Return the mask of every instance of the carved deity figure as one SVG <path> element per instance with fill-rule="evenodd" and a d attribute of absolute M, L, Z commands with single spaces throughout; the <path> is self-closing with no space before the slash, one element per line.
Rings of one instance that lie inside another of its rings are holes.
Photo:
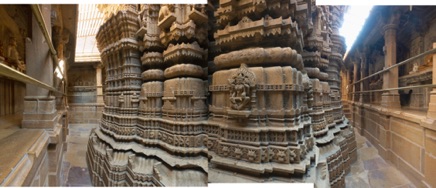
<path fill-rule="evenodd" d="M 139 97 L 136 92 L 134 92 L 132 98 L 131 103 L 132 101 L 132 106 L 135 108 L 139 107 L 138 106 L 139 101 Z"/>
<path fill-rule="evenodd" d="M 189 10 L 192 11 L 196 10 L 204 14 L 206 14 L 205 9 L 205 5 L 203 4 L 193 4 L 189 5 Z"/>
<path fill-rule="evenodd" d="M 0 57 L 4 57 L 3 50 L 3 43 L 4 42 L 0 41 Z"/>
<path fill-rule="evenodd" d="M 413 65 L 413 68 L 411 72 L 408 73 L 410 74 L 418 72 L 418 69 L 419 67 L 417 62 L 416 61 Z"/>
<path fill-rule="evenodd" d="M 162 5 L 159 11 L 159 13 L 158 20 L 160 21 L 167 17 L 169 15 L 174 12 L 174 5 L 168 4 L 164 4 L 166 5 Z"/>
<path fill-rule="evenodd" d="M 230 99 L 233 104 L 233 108 L 239 110 L 245 106 L 250 100 L 250 97 L 246 95 L 250 92 L 250 86 L 246 83 L 244 81 L 244 75 L 243 77 L 242 73 L 239 73 L 237 77 L 235 79 L 232 84 L 233 87 L 231 87 L 231 97 Z"/>
<path fill-rule="evenodd" d="M 124 100 L 124 96 L 122 92 L 121 95 L 118 97 L 119 107 L 123 107 Z"/>
<path fill-rule="evenodd" d="M 17 45 L 16 41 L 14 37 L 11 37 L 9 41 L 9 45 L 8 45 L 6 57 L 9 62 L 13 68 L 15 68 L 20 71 L 21 71 L 25 70 L 25 66 L 23 61 L 20 61 L 20 58 L 19 53 L 17 49 Z"/>
<path fill-rule="evenodd" d="M 249 72 L 245 64 L 242 64 L 241 67 L 235 75 L 234 74 L 230 80 L 229 78 L 230 88 L 230 100 L 232 104 L 232 108 L 237 110 L 241 110 L 246 107 L 250 100 L 251 87 L 254 85 L 254 74 L 251 72 Z"/>
<path fill-rule="evenodd" d="M 144 10 L 144 13 L 142 15 L 138 15 L 138 18 L 140 27 L 147 27 L 147 16 Z"/>

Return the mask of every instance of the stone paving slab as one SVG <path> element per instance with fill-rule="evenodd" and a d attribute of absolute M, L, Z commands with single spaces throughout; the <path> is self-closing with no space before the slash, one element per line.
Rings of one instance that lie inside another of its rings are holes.
<path fill-rule="evenodd" d="M 62 186 L 83 187 L 92 187 L 89 173 L 86 162 L 86 155 L 87 145 L 90 133 L 92 129 L 97 127 L 99 124 L 69 124 L 69 134 L 66 140 L 68 147 L 67 151 L 64 155 L 64 159 L 62 168 L 63 178 L 62 182 Z"/>
<path fill-rule="evenodd" d="M 378 153 L 377 149 L 364 137 L 359 134 L 358 131 L 355 131 L 357 145 L 358 151 L 357 161 L 352 164 L 350 172 L 345 179 L 346 187 L 353 188 L 381 187 L 386 188 L 415 188 L 412 182 L 402 173 L 397 169 L 390 163 L 385 161 Z"/>

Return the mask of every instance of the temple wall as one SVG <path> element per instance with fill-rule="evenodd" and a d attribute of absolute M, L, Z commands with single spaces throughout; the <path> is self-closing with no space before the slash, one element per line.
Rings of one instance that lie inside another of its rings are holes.
<path fill-rule="evenodd" d="M 380 155 L 386 160 L 390 162 L 407 176 L 417 187 L 432 186 L 436 186 L 436 181 L 433 177 L 436 172 L 436 159 L 435 155 L 436 151 L 436 132 L 435 128 L 430 126 L 432 122 L 428 122 L 425 113 L 410 113 L 400 110 L 395 111 L 390 109 L 382 108 L 380 106 L 357 103 L 349 103 L 353 117 L 352 122 L 355 128 L 373 144 L 377 149 Z"/>
<path fill-rule="evenodd" d="M 69 123 L 86 124 L 94 124 L 99 123 L 103 113 L 104 105 L 102 104 L 95 104 L 89 103 L 91 104 L 69 104 L 70 109 L 69 112 Z"/>
<path fill-rule="evenodd" d="M 25 93 L 25 85 L 19 82 L 14 81 L 6 78 L 0 78 L 0 94 L 1 92 L 0 101 L 0 116 L 6 115 L 10 115 L 20 113 L 22 113 L 24 108 L 24 104 L 23 104 Z"/>
<path fill-rule="evenodd" d="M 96 103 L 96 74 L 95 70 L 92 66 L 88 65 L 89 66 L 71 67 L 68 71 L 68 103 L 78 104 L 91 103 Z"/>
<path fill-rule="evenodd" d="M 92 65 L 88 64 L 87 65 L 83 65 L 72 67 L 68 70 L 68 76 L 69 80 L 68 90 L 69 116 L 69 123 L 82 123 L 86 124 L 89 123 L 94 124 L 99 123 L 102 116 L 104 105 L 97 103 L 97 99 L 96 94 L 97 94 L 96 85 L 96 72 Z"/>

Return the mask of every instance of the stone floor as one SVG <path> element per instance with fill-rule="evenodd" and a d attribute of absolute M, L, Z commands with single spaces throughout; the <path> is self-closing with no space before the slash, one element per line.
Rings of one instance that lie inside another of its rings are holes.
<path fill-rule="evenodd" d="M 63 164 L 62 169 L 62 186 L 68 186 L 81 187 L 83 186 L 88 187 L 92 186 L 86 162 L 86 152 L 89 135 L 92 128 L 95 128 L 99 125 L 95 124 L 69 124 L 69 134 L 67 137 L 67 150 L 64 156 Z"/>
<path fill-rule="evenodd" d="M 378 153 L 377 149 L 364 137 L 360 135 L 357 131 L 355 131 L 357 146 L 357 160 L 351 167 L 351 171 L 346 177 L 345 181 L 346 183 L 346 187 L 355 188 L 379 187 L 388 188 L 413 188 L 415 187 L 412 182 L 393 166 L 390 162 L 386 162 Z"/>
<path fill-rule="evenodd" d="M 415 187 L 406 177 L 391 164 L 380 157 L 376 149 L 367 139 L 356 132 L 356 138 L 358 150 L 358 160 L 352 165 L 350 173 L 346 177 L 346 187 L 355 188 L 379 187 L 388 188 L 411 188 Z M 68 147 L 64 156 L 62 180 L 62 186 L 92 186 L 91 183 L 85 159 L 88 139 L 91 129 L 97 127 L 97 124 L 69 124 L 69 134 L 67 138 Z"/>

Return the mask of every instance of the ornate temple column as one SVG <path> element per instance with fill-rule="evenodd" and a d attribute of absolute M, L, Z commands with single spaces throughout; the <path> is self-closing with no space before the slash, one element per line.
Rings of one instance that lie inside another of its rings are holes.
<path fill-rule="evenodd" d="M 350 82 L 351 79 L 352 71 L 348 69 L 347 70 L 347 82 L 346 84 L 348 88 L 347 89 L 347 101 L 351 101 L 352 99 L 352 95 L 349 93 L 353 92 L 353 85 L 348 85 L 351 84 L 351 80 Z"/>
<path fill-rule="evenodd" d="M 359 80 L 358 77 L 358 71 L 359 67 L 358 69 L 359 63 L 357 62 L 353 62 L 354 68 L 353 72 L 354 74 L 353 79 L 353 83 L 357 82 Z M 354 84 L 352 86 L 352 92 L 357 92 L 359 90 L 358 85 Z M 357 101 L 359 100 L 358 96 L 359 95 L 354 93 L 353 95 L 352 93 L 352 100 L 356 102 Z"/>
<path fill-rule="evenodd" d="M 367 75 L 368 77 L 367 68 L 367 62 L 365 61 L 365 57 L 363 56 L 361 60 L 361 74 L 360 79 L 365 78 Z M 368 90 L 368 84 L 367 80 L 364 81 L 359 83 L 360 85 L 360 91 L 364 91 Z M 361 93 L 360 96 L 360 102 L 365 103 L 363 102 L 368 102 L 368 97 L 369 93 Z"/>
<path fill-rule="evenodd" d="M 342 87 L 341 85 L 342 94 L 341 99 L 344 100 L 348 100 L 348 96 L 349 90 L 348 92 L 349 85 L 348 87 L 349 81 L 349 77 L 348 77 L 349 75 L 347 70 L 346 69 L 342 69 L 341 73 L 341 77 L 342 81 L 341 83 Z"/>
<path fill-rule="evenodd" d="M 96 72 L 96 102 L 99 104 L 104 104 L 103 94 L 102 77 L 102 65 L 100 62 L 95 66 Z"/>
<path fill-rule="evenodd" d="M 388 24 L 383 27 L 384 31 L 385 47 L 385 67 L 389 67 L 396 64 L 396 36 L 397 24 Z M 381 105 L 385 107 L 393 108 L 400 107 L 400 103 L 398 91 L 397 90 L 393 91 L 389 91 L 382 94 L 382 98 Z M 383 74 L 383 89 L 394 88 L 398 88 L 398 68 L 394 68 Z"/>
<path fill-rule="evenodd" d="M 427 117 L 436 119 L 436 88 L 433 88 L 431 92 L 430 93 L 430 99 L 429 106 L 427 114 Z M 436 54 L 434 54 L 433 57 L 433 67 L 432 80 L 432 84 L 436 84 Z M 433 43 L 433 48 L 436 48 L 436 43 Z"/>

